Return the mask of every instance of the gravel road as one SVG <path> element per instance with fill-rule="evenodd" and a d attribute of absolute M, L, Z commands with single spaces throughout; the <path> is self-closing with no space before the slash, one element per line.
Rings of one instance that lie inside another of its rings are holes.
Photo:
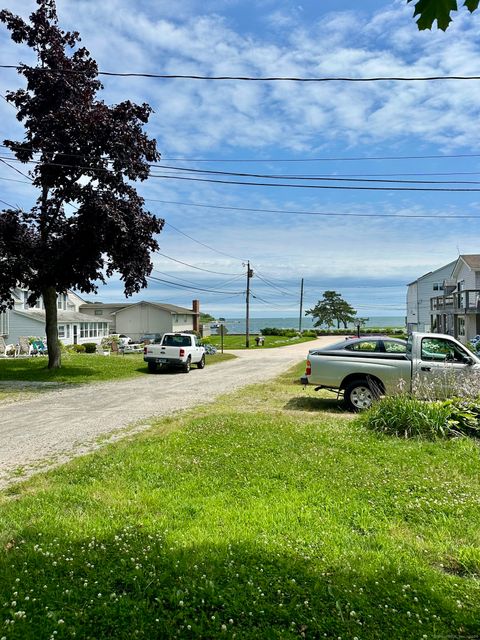
<path fill-rule="evenodd" d="M 137 430 L 148 428 L 148 418 L 167 415 L 211 401 L 218 396 L 259 381 L 271 379 L 305 358 L 309 349 L 337 341 L 337 337 L 326 336 L 310 342 L 280 348 L 231 351 L 238 358 L 198 370 L 194 366 L 189 374 L 170 372 L 105 383 L 83 385 L 79 387 L 48 391 L 33 399 L 0 407 L 0 488 L 25 478 L 39 470 L 54 466 L 99 447 L 99 437 L 104 443 L 132 432 L 131 426 Z"/>

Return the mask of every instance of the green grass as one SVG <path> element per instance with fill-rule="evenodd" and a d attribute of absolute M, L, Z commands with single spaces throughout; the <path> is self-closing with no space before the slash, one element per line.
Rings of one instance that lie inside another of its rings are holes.
<path fill-rule="evenodd" d="M 295 385 L 303 365 L 274 382 L 257 385 L 179 417 L 159 420 L 150 431 L 125 440 L 8 490 L 0 503 L 0 608 L 6 621 L 0 635 L 23 640 L 50 638 L 224 638 L 251 639 L 318 638 L 415 640 L 438 637 L 477 638 L 480 616 L 480 478 L 478 472 L 478 444 L 468 439 L 429 442 L 386 437 L 366 430 L 331 397 Z"/>
<path fill-rule="evenodd" d="M 107 357 L 95 354 L 78 354 L 68 353 L 62 355 L 62 367 L 58 370 L 47 370 L 47 357 L 7 359 L 0 360 L 0 380 L 43 382 L 74 383 L 83 383 L 105 381 L 122 379 L 145 375 L 147 367 L 142 354 L 132 354 Z M 213 356 L 206 356 L 206 366 L 235 357 L 227 354 L 217 354 Z"/>
<path fill-rule="evenodd" d="M 256 349 L 273 348 L 306 342 L 314 340 L 316 339 L 312 337 L 295 337 L 291 338 L 280 336 L 264 336 L 265 341 L 263 346 L 257 346 L 255 342 L 255 335 L 250 335 L 250 349 Z M 227 335 L 224 336 L 224 349 L 245 349 L 246 337 L 245 335 Z M 205 338 L 205 342 L 208 342 L 218 348 L 221 346 L 221 336 L 217 335 L 213 335 Z"/>

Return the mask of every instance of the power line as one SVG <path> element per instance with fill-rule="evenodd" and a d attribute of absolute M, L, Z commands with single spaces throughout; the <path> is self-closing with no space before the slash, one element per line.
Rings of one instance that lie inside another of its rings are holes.
<path fill-rule="evenodd" d="M 177 180 L 200 182 L 206 183 L 269 187 L 282 187 L 302 189 L 342 190 L 356 190 L 379 191 L 410 191 L 433 192 L 479 192 L 480 188 L 438 188 L 416 187 L 379 187 L 357 186 L 317 185 L 311 185 L 279 183 L 269 183 L 242 181 L 226 180 L 217 180 L 206 178 L 198 178 L 175 176 L 155 174 L 150 174 L 150 178 L 172 179 Z"/>
<path fill-rule="evenodd" d="M 381 214 L 359 213 L 328 212 L 312 211 L 274 209 L 239 207 L 220 205 L 214 205 L 210 204 L 161 200 L 159 199 L 145 198 L 145 201 L 167 204 L 173 204 L 181 206 L 204 208 L 216 210 L 226 210 L 259 213 L 277 213 L 291 215 L 335 217 L 374 218 L 398 218 L 427 219 L 431 220 L 442 219 L 479 219 L 480 215 L 455 215 L 441 214 L 437 215 L 407 214 Z"/>
<path fill-rule="evenodd" d="M 176 79 L 218 81 L 226 81 L 230 80 L 256 82 L 274 82 L 281 81 L 309 83 L 340 82 L 346 82 L 359 83 L 363 82 L 404 81 L 412 82 L 423 81 L 454 80 L 480 80 L 480 76 L 435 75 L 431 76 L 384 76 L 362 77 L 331 76 L 319 77 L 281 76 L 234 76 L 227 75 L 217 76 L 186 74 L 163 74 L 143 72 L 112 72 L 98 70 L 97 75 L 112 77 L 133 77 L 159 79 Z M 38 68 L 34 69 L 39 72 L 57 74 L 76 75 L 83 74 L 83 70 Z M 0 65 L 0 68 L 22 71 L 22 65 Z"/>
<path fill-rule="evenodd" d="M 178 263 L 198 270 L 219 275 L 223 275 L 238 276 L 244 274 L 235 274 L 215 271 L 196 266 L 174 258 L 161 252 L 155 251 L 153 253 L 161 256 Z"/>
<path fill-rule="evenodd" d="M 412 180 L 390 180 L 378 178 L 372 178 L 341 176 L 293 175 L 291 174 L 283 175 L 220 171 L 199 169 L 184 167 L 177 167 L 169 165 L 163 165 L 149 165 L 165 169 L 188 173 L 242 177 L 261 178 L 272 180 L 282 179 L 287 180 L 309 180 L 322 181 L 345 182 L 359 182 L 415 184 L 445 184 L 446 182 L 450 184 L 480 184 L 480 181 L 464 181 Z M 157 177 L 156 174 L 151 174 L 151 177 Z"/>
<path fill-rule="evenodd" d="M 296 298 L 299 297 L 291 293 L 285 291 L 267 280 L 259 274 L 258 270 L 255 270 L 255 274 L 257 277 L 259 279 L 272 288 L 277 290 L 283 294 L 292 297 Z"/>
<path fill-rule="evenodd" d="M 480 190 L 479 188 L 460 188 L 442 187 L 438 188 L 422 187 L 393 187 L 389 186 L 381 187 L 360 186 L 352 185 L 345 186 L 329 185 L 306 185 L 302 184 L 270 183 L 202 178 L 196 178 L 174 174 L 158 174 L 150 173 L 149 178 L 172 179 L 188 181 L 254 186 L 324 189 L 355 190 L 388 191 L 476 192 Z M 480 184 L 480 181 L 433 181 L 411 180 L 390 180 L 321 176 L 305 176 L 258 174 L 202 170 L 190 168 L 174 167 L 165 167 L 167 168 L 185 172 L 218 175 L 265 178 L 271 180 L 283 179 L 300 180 L 318 180 L 334 182 L 400 183 L 411 184 Z M 37 160 L 29 160 L 25 163 L 47 166 L 53 166 L 57 168 L 71 168 L 80 169 L 86 172 L 109 172 L 108 168 L 77 165 L 73 165 L 68 163 L 48 162 Z M 31 178 L 8 163 L 1 156 L 0 160 L 25 177 Z M 7 156 L 8 160 L 24 163 L 14 156 Z M 163 165 L 147 165 L 151 167 L 160 167 Z"/>
<path fill-rule="evenodd" d="M 205 291 L 210 293 L 229 294 L 242 294 L 243 292 L 222 291 L 194 286 L 184 285 L 167 280 L 159 278 L 152 276 L 147 276 L 147 279 L 156 282 L 160 282 L 167 285 L 190 290 L 201 291 Z"/>
<path fill-rule="evenodd" d="M 205 247 L 221 255 L 232 258 L 241 262 L 243 262 L 243 260 L 239 258 L 210 246 L 196 239 L 177 228 L 170 223 L 166 222 L 164 223 L 176 231 L 181 234 L 200 245 Z M 225 275 L 233 275 L 231 274 L 222 274 Z"/>
<path fill-rule="evenodd" d="M 265 159 L 254 158 L 241 159 L 217 158 L 183 158 L 165 157 L 163 161 L 207 162 L 244 163 L 296 163 L 342 161 L 366 161 L 389 160 L 433 159 L 444 159 L 473 158 L 480 157 L 480 154 L 432 154 L 430 155 L 410 155 L 388 156 L 362 156 L 340 157 L 291 158 L 273 158 Z M 28 149 L 32 151 L 34 149 L 22 146 L 8 146 L 0 143 L 0 147 L 11 149 Z M 85 157 L 85 154 L 68 153 L 69 156 L 76 157 Z M 152 168 L 157 165 L 151 163 Z"/>

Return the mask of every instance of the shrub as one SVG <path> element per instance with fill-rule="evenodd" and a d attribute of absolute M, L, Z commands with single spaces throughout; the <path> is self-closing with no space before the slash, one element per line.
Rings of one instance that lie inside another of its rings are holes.
<path fill-rule="evenodd" d="M 361 425 L 376 432 L 403 438 L 420 437 L 418 438 L 432 439 L 450 436 L 455 434 L 449 422 L 452 412 L 451 406 L 445 402 L 434 402 L 424 401 L 406 394 L 400 394 L 393 396 L 387 396 L 374 403 L 370 409 L 360 415 L 358 419 Z"/>
<path fill-rule="evenodd" d="M 293 329 L 283 329 L 268 327 L 264 327 L 266 328 L 261 329 L 261 335 L 266 336 L 275 336 L 290 337 L 294 337 L 297 335 L 297 331 Z"/>
<path fill-rule="evenodd" d="M 85 349 L 85 353 L 95 353 L 96 351 L 97 344 L 95 343 L 84 343 L 83 345 Z"/>
<path fill-rule="evenodd" d="M 447 422 L 450 429 L 453 435 L 462 435 L 476 437 L 480 437 L 480 398 L 471 399 L 455 398 L 444 401 L 443 404 L 450 413 Z"/>
<path fill-rule="evenodd" d="M 85 345 L 81 344 L 74 344 L 69 347 L 73 352 L 78 353 L 84 353 L 85 351 Z"/>

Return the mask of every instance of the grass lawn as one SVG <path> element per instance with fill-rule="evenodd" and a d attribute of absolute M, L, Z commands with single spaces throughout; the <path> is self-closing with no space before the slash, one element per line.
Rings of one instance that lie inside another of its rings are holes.
<path fill-rule="evenodd" d="M 298 336 L 291 338 L 280 336 L 264 336 L 265 341 L 263 346 L 257 346 L 255 342 L 255 336 L 250 336 L 250 349 L 258 349 L 279 347 L 311 341 L 316 339 L 312 337 L 298 337 Z M 245 349 L 245 335 L 227 335 L 224 336 L 224 349 Z M 205 338 L 205 342 L 208 342 L 218 348 L 220 348 L 221 342 L 221 336 L 217 335 L 213 335 Z"/>
<path fill-rule="evenodd" d="M 0 637 L 25 640 L 59 638 L 230 638 L 258 640 L 301 638 L 418 640 L 424 638 L 479 638 L 480 625 L 480 487 L 478 443 L 469 439 L 427 442 L 380 437 L 364 430 L 335 401 L 293 383 L 304 365 L 272 382 L 251 387 L 179 417 L 159 420 L 149 431 L 117 443 L 11 489 L 0 496 Z"/>
<path fill-rule="evenodd" d="M 37 357 L 10 359 L 0 359 L 0 380 L 72 383 L 86 383 L 122 379 L 146 374 L 147 366 L 143 359 L 143 354 L 132 354 L 107 357 L 95 354 L 78 354 L 68 353 L 62 355 L 62 367 L 58 370 L 47 370 L 47 357 Z M 206 355 L 206 366 L 235 357 L 230 354 L 217 354 L 212 356 Z"/>

